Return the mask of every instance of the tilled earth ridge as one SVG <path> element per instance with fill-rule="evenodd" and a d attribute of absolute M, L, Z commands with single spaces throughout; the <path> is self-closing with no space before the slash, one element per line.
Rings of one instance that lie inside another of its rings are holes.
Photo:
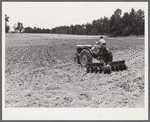
<path fill-rule="evenodd" d="M 18 63 L 12 64 L 6 68 L 5 75 L 5 107 L 66 107 L 98 107 L 111 108 L 115 107 L 122 108 L 120 107 L 134 108 L 138 108 L 144 107 L 144 95 L 145 91 L 144 68 L 145 67 L 144 60 L 144 50 L 137 49 L 133 50 L 132 49 L 127 51 L 116 52 L 114 55 L 114 60 L 119 60 L 126 59 L 126 63 L 128 67 L 128 71 L 118 72 L 113 72 L 109 75 L 105 74 L 86 73 L 86 69 L 80 67 L 76 64 L 74 62 L 58 63 L 52 66 L 48 66 L 48 62 L 40 60 L 40 63 L 44 64 L 47 63 L 47 65 L 40 65 L 40 67 L 35 67 L 31 64 L 22 63 Z"/>

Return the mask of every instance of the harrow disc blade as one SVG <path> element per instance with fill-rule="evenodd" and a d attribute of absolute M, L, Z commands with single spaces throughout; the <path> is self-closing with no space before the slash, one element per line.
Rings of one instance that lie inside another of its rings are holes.
<path fill-rule="evenodd" d="M 99 68 L 99 73 L 102 73 L 103 71 L 102 67 Z"/>
<path fill-rule="evenodd" d="M 90 69 L 91 68 L 87 67 L 87 73 L 90 73 Z"/>
<path fill-rule="evenodd" d="M 94 69 L 95 73 L 99 72 L 98 71 L 98 68 L 96 66 Z"/>
<path fill-rule="evenodd" d="M 120 60 L 122 61 L 115 61 L 110 64 L 111 66 L 112 71 L 120 71 L 127 70 L 127 66 L 125 64 L 125 60 Z"/>
<path fill-rule="evenodd" d="M 111 62 L 110 66 L 109 67 L 111 68 L 106 67 L 108 66 L 105 67 L 103 63 L 88 63 L 87 66 L 87 73 L 93 73 L 93 72 L 97 73 L 99 73 L 97 72 L 102 73 L 102 72 L 110 74 L 112 71 L 118 71 L 116 72 L 120 71 L 127 70 L 127 67 L 125 63 L 125 60 L 120 60 L 122 61 L 117 61 Z"/>
<path fill-rule="evenodd" d="M 125 65 L 123 65 L 123 70 L 127 70 L 127 66 Z"/>
<path fill-rule="evenodd" d="M 110 66 L 111 64 L 111 66 L 118 65 L 124 65 L 125 64 L 125 60 L 121 60 L 119 61 L 115 61 L 111 62 Z"/>

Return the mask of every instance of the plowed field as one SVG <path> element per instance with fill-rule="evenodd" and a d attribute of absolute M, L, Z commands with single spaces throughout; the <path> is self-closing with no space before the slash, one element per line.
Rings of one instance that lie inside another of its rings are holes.
<path fill-rule="evenodd" d="M 81 36 L 49 34 L 6 34 L 5 51 L 5 107 L 9 108 L 20 107 L 38 107 L 46 108 L 58 107 L 56 108 L 65 107 L 77 107 L 75 108 L 84 107 L 88 107 L 115 108 L 144 108 L 145 80 L 145 75 L 144 71 L 145 65 L 145 57 L 144 38 L 139 39 L 135 36 L 125 37 L 104 37 L 107 43 L 108 48 L 112 51 L 114 56 L 114 60 L 126 60 L 126 64 L 128 67 L 128 71 L 118 72 L 114 72 L 109 75 L 107 74 L 99 74 L 91 73 L 87 74 L 84 68 L 79 67 L 73 60 L 74 55 L 76 52 L 76 44 L 90 44 L 93 46 L 100 36 Z"/>

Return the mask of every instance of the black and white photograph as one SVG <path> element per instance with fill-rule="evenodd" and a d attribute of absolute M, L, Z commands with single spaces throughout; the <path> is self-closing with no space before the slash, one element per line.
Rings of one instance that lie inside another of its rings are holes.
<path fill-rule="evenodd" d="M 2 2 L 2 24 L 3 28 L 2 43 L 2 96 L 3 114 L 2 116 L 4 120 L 127 120 L 148 120 L 148 2 Z"/>

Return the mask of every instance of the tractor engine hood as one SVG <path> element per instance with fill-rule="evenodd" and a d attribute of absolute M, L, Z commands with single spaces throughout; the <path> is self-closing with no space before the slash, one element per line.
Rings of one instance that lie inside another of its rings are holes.
<path fill-rule="evenodd" d="M 77 48 L 92 48 L 92 46 L 90 45 L 76 45 Z"/>

